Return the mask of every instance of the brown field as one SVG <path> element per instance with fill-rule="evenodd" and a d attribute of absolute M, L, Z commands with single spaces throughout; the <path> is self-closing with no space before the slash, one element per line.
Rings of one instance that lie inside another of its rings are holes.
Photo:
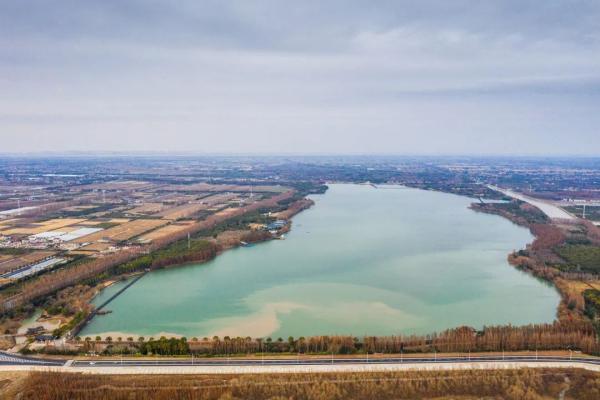
<path fill-rule="evenodd" d="M 190 194 L 172 193 L 159 195 L 152 198 L 152 202 L 158 202 L 163 203 L 169 205 L 173 205 L 182 204 L 187 202 L 191 202 L 203 197 L 210 195 L 210 193 L 200 193 L 196 192 L 198 193 Z"/>
<path fill-rule="evenodd" d="M 571 299 L 579 299 L 578 301 L 582 303 L 581 306 L 584 307 L 584 301 L 582 296 L 584 291 L 589 289 L 593 289 L 600 290 L 600 281 L 596 280 L 583 280 L 579 281 L 562 279 L 557 279 L 556 286 L 563 292 L 567 293 Z"/>
<path fill-rule="evenodd" d="M 3 227 L 15 225 L 19 222 L 19 219 L 15 218 L 11 218 L 13 219 L 0 219 L 0 229 L 4 228 Z"/>
<path fill-rule="evenodd" d="M 161 203 L 146 203 L 127 211 L 128 213 L 135 214 L 153 214 L 162 211 L 165 207 L 166 206 Z"/>
<path fill-rule="evenodd" d="M 223 193 L 225 194 L 214 194 L 210 196 L 206 197 L 202 199 L 202 202 L 211 205 L 215 205 L 226 202 L 230 200 L 235 199 L 237 196 L 233 194 L 227 193 Z"/>
<path fill-rule="evenodd" d="M 120 224 L 125 223 L 130 221 L 130 219 L 126 218 L 112 218 L 105 222 L 114 223 Z"/>
<path fill-rule="evenodd" d="M 87 254 L 100 252 L 108 249 L 113 245 L 109 243 L 97 242 L 96 243 L 92 243 L 79 248 L 73 251 L 71 251 L 71 253 L 76 254 Z"/>
<path fill-rule="evenodd" d="M 154 188 L 156 185 L 152 183 L 141 181 L 130 180 L 128 181 L 113 181 L 102 183 L 86 185 L 81 187 L 82 189 L 87 190 L 145 190 Z"/>
<path fill-rule="evenodd" d="M 74 240 L 73 242 L 78 243 L 94 242 L 105 238 L 112 241 L 124 241 L 158 227 L 166 224 L 168 221 L 153 219 L 141 219 L 123 223 L 120 225 L 98 232 Z"/>
<path fill-rule="evenodd" d="M 185 204 L 169 208 L 155 215 L 162 216 L 164 219 L 173 220 L 190 217 L 200 211 L 208 209 L 218 204 L 222 204 L 237 197 L 233 194 L 216 194 L 205 198 L 200 201 L 193 203 Z"/>
<path fill-rule="evenodd" d="M 88 220 L 83 223 L 79 224 L 83 226 L 88 226 L 90 227 L 101 224 L 106 222 L 108 221 L 99 220 L 93 219 L 95 220 Z"/>
<path fill-rule="evenodd" d="M 254 192 L 282 193 L 290 189 L 285 187 L 276 185 L 271 186 L 263 185 L 254 186 L 246 185 L 226 185 L 202 183 L 197 183 L 189 185 L 167 185 L 161 188 L 161 190 L 165 190 L 183 192 L 239 192 L 244 193 L 253 191 Z"/>
<path fill-rule="evenodd" d="M 16 255 L 12 255 L 7 258 L 0 258 L 0 273 L 4 273 L 26 265 L 42 260 L 57 253 L 51 251 L 36 251 L 26 254 Z"/>
<path fill-rule="evenodd" d="M 73 206 L 64 208 L 62 211 L 80 211 L 94 208 L 97 206 L 95 205 L 80 205 L 76 206 Z"/>
<path fill-rule="evenodd" d="M 160 228 L 159 228 L 140 237 L 138 241 L 145 243 L 170 235 L 174 233 L 182 231 L 190 227 L 190 225 L 196 223 L 193 221 L 179 221 Z"/>
<path fill-rule="evenodd" d="M 26 226 L 20 227 L 16 227 L 11 229 L 3 230 L 2 233 L 4 235 L 32 234 L 36 234 L 48 231 L 57 230 L 64 227 L 77 224 L 86 221 L 86 219 L 62 218 L 54 219 L 46 221 L 35 223 L 30 224 Z"/>
<path fill-rule="evenodd" d="M 201 203 L 192 203 L 190 204 L 186 204 L 169 208 L 155 215 L 162 217 L 167 220 L 174 220 L 182 218 L 186 218 L 195 214 L 211 206 Z"/>
<path fill-rule="evenodd" d="M 215 216 L 222 217 L 227 217 L 235 213 L 238 209 L 239 208 L 233 208 L 229 207 L 231 208 L 226 208 L 215 213 Z"/>
<path fill-rule="evenodd" d="M 373 372 L 260 374 L 235 375 L 231 374 L 161 375 L 107 375 L 49 372 L 1 372 L 0 396 L 7 399 L 37 400 L 66 399 L 109 399 L 113 400 L 130 399 L 204 399 L 208 400 L 241 399 L 303 399 L 307 400 L 400 399 L 433 399 L 440 400 L 459 399 L 463 400 L 490 399 L 523 400 L 563 399 L 596 400 L 600 389 L 600 374 L 580 369 L 556 368 L 481 370 Z"/>

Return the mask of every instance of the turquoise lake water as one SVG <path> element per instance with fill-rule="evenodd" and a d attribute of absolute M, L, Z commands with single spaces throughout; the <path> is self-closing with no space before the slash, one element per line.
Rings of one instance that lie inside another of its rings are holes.
<path fill-rule="evenodd" d="M 480 328 L 484 325 L 541 323 L 554 321 L 559 296 L 554 288 L 510 266 L 507 262 L 507 253 L 523 247 L 533 239 L 529 231 L 499 216 L 477 213 L 467 208 L 473 199 L 437 192 L 389 186 L 377 189 L 367 185 L 332 184 L 326 194 L 312 196 L 316 205 L 294 217 L 291 231 L 284 240 L 277 240 L 227 251 L 211 262 L 150 272 L 107 306 L 113 313 L 94 318 L 80 336 L 112 333 L 125 336 L 173 334 L 190 337 L 234 336 L 271 337 L 304 336 L 325 334 L 380 335 L 426 333 L 463 325 Z M 93 300 L 97 305 L 121 287 L 121 282 L 105 290 Z"/>

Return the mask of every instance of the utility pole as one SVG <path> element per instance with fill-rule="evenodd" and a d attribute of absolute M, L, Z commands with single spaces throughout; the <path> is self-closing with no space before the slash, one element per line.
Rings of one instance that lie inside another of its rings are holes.
<path fill-rule="evenodd" d="M 586 208 L 586 204 L 583 204 L 583 210 L 582 219 L 583 219 L 587 218 L 585 216 Z"/>
<path fill-rule="evenodd" d="M 190 234 L 188 231 L 187 238 L 187 243 L 188 241 L 187 245 L 189 251 L 190 249 Z"/>

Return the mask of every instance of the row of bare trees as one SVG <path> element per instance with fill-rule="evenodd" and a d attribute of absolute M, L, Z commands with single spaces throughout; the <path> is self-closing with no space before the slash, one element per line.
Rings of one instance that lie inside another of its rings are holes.
<path fill-rule="evenodd" d="M 123 250 L 108 256 L 93 259 L 68 267 L 42 275 L 23 284 L 19 293 L 12 296 L 2 298 L 0 305 L 0 312 L 5 312 L 22 305 L 32 300 L 55 292 L 66 287 L 77 283 L 101 273 L 117 265 L 130 261 L 143 253 L 143 248 L 131 248 L 133 249 Z"/>
<path fill-rule="evenodd" d="M 370 353 L 386 353 L 395 354 L 402 353 L 453 352 L 477 352 L 537 350 L 577 350 L 590 354 L 600 355 L 600 348 L 595 331 L 591 323 L 587 321 L 573 321 L 521 326 L 517 327 L 509 325 L 485 327 L 481 332 L 466 326 L 428 335 L 368 336 L 361 338 L 350 336 L 316 336 L 304 338 L 253 339 L 249 337 L 215 337 L 198 340 L 194 338 L 189 343 L 191 351 L 203 354 L 221 355 L 266 352 L 332 353 L 337 354 Z"/>

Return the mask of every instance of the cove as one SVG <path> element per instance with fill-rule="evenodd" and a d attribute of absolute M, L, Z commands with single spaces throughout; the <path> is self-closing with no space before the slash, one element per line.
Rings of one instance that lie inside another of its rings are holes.
<path fill-rule="evenodd" d="M 464 325 L 480 328 L 485 325 L 542 323 L 554 321 L 559 295 L 553 287 L 513 268 L 507 261 L 508 252 L 523 247 L 534 239 L 528 230 L 498 216 L 477 213 L 467 208 L 473 199 L 444 193 L 393 186 L 374 187 L 367 185 L 331 184 L 325 194 L 312 196 L 316 205 L 294 217 L 292 228 L 286 239 L 228 250 L 211 262 L 150 272 L 109 304 L 110 314 L 94 317 L 79 336 L 141 336 L 180 335 L 188 337 L 236 336 L 275 337 L 349 334 L 354 336 L 426 333 Z M 106 289 L 93 300 L 99 305 L 124 283 L 118 283 Z"/>

